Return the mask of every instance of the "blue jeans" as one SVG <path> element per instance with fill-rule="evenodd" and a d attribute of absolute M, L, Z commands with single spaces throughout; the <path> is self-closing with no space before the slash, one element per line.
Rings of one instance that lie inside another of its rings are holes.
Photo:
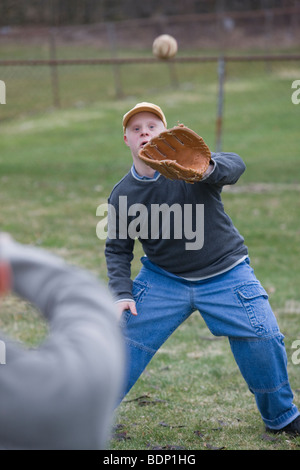
<path fill-rule="evenodd" d="M 189 317 L 194 310 L 199 310 L 213 336 L 228 336 L 233 354 L 240 370 L 250 390 L 255 396 L 258 409 L 264 422 L 269 428 L 280 429 L 295 419 L 299 414 L 297 407 L 293 403 L 293 396 L 287 374 L 287 358 L 282 335 L 270 306 L 267 294 L 255 276 L 248 259 L 227 272 L 202 281 L 188 281 L 167 272 L 150 262 L 147 257 L 142 257 L 143 265 L 133 284 L 133 293 L 136 303 L 138 315 L 134 316 L 128 311 L 124 312 L 121 322 L 128 350 L 128 377 L 125 394 L 130 390 L 156 352 L 181 323 Z"/>

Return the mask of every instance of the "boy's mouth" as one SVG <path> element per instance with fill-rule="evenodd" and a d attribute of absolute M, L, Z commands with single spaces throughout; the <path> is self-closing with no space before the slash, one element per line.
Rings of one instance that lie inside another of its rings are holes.
<path fill-rule="evenodd" d="M 148 142 L 149 141 L 143 141 L 142 143 L 141 141 L 140 147 L 144 147 Z"/>

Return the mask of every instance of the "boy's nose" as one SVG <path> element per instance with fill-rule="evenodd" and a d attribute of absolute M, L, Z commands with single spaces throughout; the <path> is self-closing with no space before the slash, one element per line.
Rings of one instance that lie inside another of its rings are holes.
<path fill-rule="evenodd" d="M 145 128 L 141 130 L 141 135 L 148 135 L 148 131 L 147 128 Z"/>

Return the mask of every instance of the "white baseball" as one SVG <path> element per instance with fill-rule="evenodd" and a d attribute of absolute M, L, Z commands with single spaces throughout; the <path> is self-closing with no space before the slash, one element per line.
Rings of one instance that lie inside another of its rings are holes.
<path fill-rule="evenodd" d="M 177 52 L 178 48 L 177 42 L 175 38 L 167 34 L 164 34 L 159 36 L 154 40 L 153 44 L 152 49 L 154 56 L 155 56 L 161 59 L 168 59 L 175 56 Z"/>

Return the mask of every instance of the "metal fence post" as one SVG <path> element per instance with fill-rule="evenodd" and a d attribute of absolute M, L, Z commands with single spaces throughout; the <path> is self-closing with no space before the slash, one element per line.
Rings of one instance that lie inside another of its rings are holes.
<path fill-rule="evenodd" d="M 218 87 L 219 85 L 218 94 L 217 112 L 216 125 L 216 152 L 222 152 L 222 142 L 223 120 L 224 94 L 225 72 L 225 60 L 223 56 L 220 56 L 218 62 Z"/>
<path fill-rule="evenodd" d="M 56 57 L 56 47 L 54 34 L 54 30 L 52 29 L 50 30 L 49 39 L 49 54 L 51 63 L 50 64 L 51 83 L 52 91 L 53 103 L 54 107 L 60 108 L 60 101 L 59 84 L 58 71 L 57 66 L 55 62 L 57 58 Z"/>
<path fill-rule="evenodd" d="M 112 60 L 117 58 L 117 43 L 115 25 L 114 23 L 108 22 L 106 25 L 107 33 L 109 41 L 111 56 Z M 122 98 L 123 97 L 123 93 L 121 77 L 120 69 L 119 65 L 115 64 L 112 65 L 114 80 L 116 97 L 118 98 Z"/>

